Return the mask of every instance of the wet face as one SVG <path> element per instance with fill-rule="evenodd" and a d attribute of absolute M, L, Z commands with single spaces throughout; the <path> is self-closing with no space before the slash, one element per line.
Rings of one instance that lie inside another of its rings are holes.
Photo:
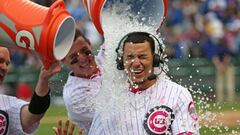
<path fill-rule="evenodd" d="M 126 71 L 129 78 L 133 83 L 138 85 L 140 87 L 148 87 L 150 84 L 151 86 L 150 81 L 147 80 L 147 79 L 150 75 L 153 69 L 153 54 L 151 50 L 150 45 L 149 43 L 145 41 L 144 43 L 131 43 L 129 42 L 125 43 L 123 55 L 123 58 L 125 70 Z"/>
<path fill-rule="evenodd" d="M 8 71 L 8 67 L 10 63 L 10 55 L 8 49 L 3 47 L 0 47 L 0 83 L 1 85 Z"/>
<path fill-rule="evenodd" d="M 92 54 L 92 50 L 90 45 L 89 44 L 83 37 L 79 36 L 74 42 L 72 47 L 67 55 L 63 61 L 63 63 L 71 69 L 74 74 L 74 76 L 83 77 L 89 77 L 93 75 L 96 72 L 97 68 L 96 61 L 95 63 L 94 57 Z"/>

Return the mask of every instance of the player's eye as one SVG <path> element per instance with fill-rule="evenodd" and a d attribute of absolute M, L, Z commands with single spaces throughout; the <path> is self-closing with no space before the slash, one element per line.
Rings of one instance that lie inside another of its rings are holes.
<path fill-rule="evenodd" d="M 71 60 L 70 64 L 72 65 L 77 63 L 78 62 L 78 58 L 76 57 L 75 57 Z"/>
<path fill-rule="evenodd" d="M 83 53 L 87 56 L 92 56 L 92 52 L 89 50 L 88 50 Z"/>
<path fill-rule="evenodd" d="M 144 59 L 148 58 L 147 55 L 141 55 L 140 54 L 139 59 Z"/>
<path fill-rule="evenodd" d="M 78 61 L 78 59 L 79 53 L 75 53 L 71 55 L 70 58 L 70 64 L 72 65 L 77 63 Z"/>
<path fill-rule="evenodd" d="M 134 55 L 127 55 L 127 60 L 130 60 L 134 59 Z"/>

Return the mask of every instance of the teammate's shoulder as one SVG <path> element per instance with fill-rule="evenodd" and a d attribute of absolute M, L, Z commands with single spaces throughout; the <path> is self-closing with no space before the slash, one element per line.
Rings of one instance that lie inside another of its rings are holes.
<path fill-rule="evenodd" d="M 68 88 L 73 89 L 75 87 L 79 87 L 91 84 L 92 81 L 93 83 L 93 79 L 88 79 L 75 76 L 71 75 L 71 73 L 70 73 L 67 80 L 65 85 L 64 88 Z"/>
<path fill-rule="evenodd" d="M 161 78 L 161 79 L 164 83 L 165 84 L 169 85 L 170 87 L 170 85 L 173 86 L 181 88 L 186 89 L 186 88 L 179 84 L 170 79 L 166 78 Z"/>
<path fill-rule="evenodd" d="M 167 78 L 161 78 L 162 84 L 163 84 L 170 88 L 174 88 L 173 89 L 178 91 L 179 92 L 189 92 L 187 88 L 175 82 L 174 81 Z"/>
<path fill-rule="evenodd" d="M 14 100 L 18 98 L 12 96 L 1 94 L 0 93 L 0 98 L 4 100 L 5 99 L 9 99 Z"/>
<path fill-rule="evenodd" d="M 5 106 L 5 108 L 12 108 L 13 106 L 18 107 L 20 107 L 26 104 L 27 104 L 29 103 L 25 101 L 17 98 L 13 96 L 4 95 L 0 94 L 0 103 L 2 102 L 6 104 L 0 104 L 0 107 L 3 106 Z"/>

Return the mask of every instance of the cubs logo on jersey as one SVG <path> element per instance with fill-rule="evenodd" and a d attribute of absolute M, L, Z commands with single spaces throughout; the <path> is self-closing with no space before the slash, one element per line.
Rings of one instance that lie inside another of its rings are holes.
<path fill-rule="evenodd" d="M 144 122 L 143 124 L 146 131 L 149 135 L 163 135 L 170 134 L 171 132 L 171 125 L 174 119 L 174 115 L 172 109 L 166 106 L 162 105 L 163 106 L 157 106 L 151 109 L 150 110 L 145 116 Z"/>
<path fill-rule="evenodd" d="M 8 127 L 9 120 L 8 119 L 8 114 L 5 112 L 1 110 L 0 111 L 0 135 L 7 135 Z"/>

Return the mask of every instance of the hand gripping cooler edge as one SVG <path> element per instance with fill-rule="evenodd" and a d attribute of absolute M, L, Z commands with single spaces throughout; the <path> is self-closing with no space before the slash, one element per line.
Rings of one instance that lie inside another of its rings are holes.
<path fill-rule="evenodd" d="M 65 7 L 63 0 L 58 0 L 52 4 L 49 8 L 37 4 L 28 0 L 0 0 L 0 44 L 5 46 L 14 45 L 22 49 L 28 50 L 35 51 L 39 54 L 45 68 L 48 69 L 50 64 L 65 57 L 71 48 L 75 33 L 75 22 L 73 18 L 69 14 Z"/>

